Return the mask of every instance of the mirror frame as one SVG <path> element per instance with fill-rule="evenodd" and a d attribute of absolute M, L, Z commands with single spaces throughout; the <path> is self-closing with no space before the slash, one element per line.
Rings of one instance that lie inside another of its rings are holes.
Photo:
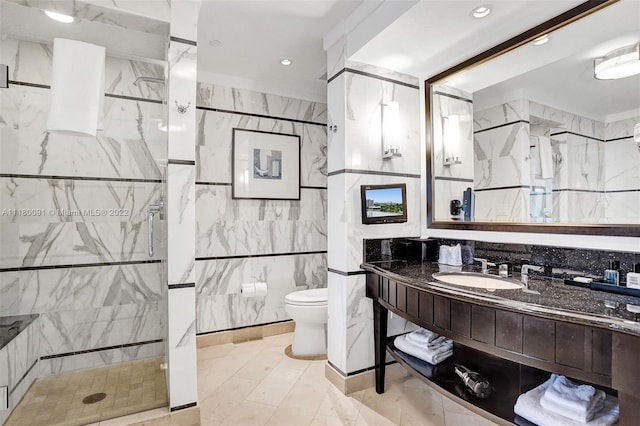
<path fill-rule="evenodd" d="M 425 109 L 426 169 L 427 229 L 443 229 L 509 232 L 549 233 L 595 235 L 635 237 L 640 236 L 640 224 L 593 224 L 500 222 L 471 222 L 435 221 L 433 215 L 433 193 L 434 185 L 432 167 L 433 132 L 431 114 L 431 87 L 443 79 L 466 68 L 477 66 L 530 42 L 537 37 L 567 25 L 581 18 L 619 1 L 620 0 L 593 0 L 587 1 L 528 30 L 426 80 L 424 85 L 425 95 Z"/>

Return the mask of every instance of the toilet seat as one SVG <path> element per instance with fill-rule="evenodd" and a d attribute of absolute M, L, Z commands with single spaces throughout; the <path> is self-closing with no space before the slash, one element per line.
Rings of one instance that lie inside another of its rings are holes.
<path fill-rule="evenodd" d="M 327 305 L 328 301 L 328 288 L 315 288 L 311 289 L 293 292 L 285 296 L 285 303 L 292 305 L 303 306 L 320 306 Z"/>

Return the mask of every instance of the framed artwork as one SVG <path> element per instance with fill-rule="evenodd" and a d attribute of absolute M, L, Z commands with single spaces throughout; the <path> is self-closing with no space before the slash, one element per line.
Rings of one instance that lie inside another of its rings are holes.
<path fill-rule="evenodd" d="M 232 142 L 232 198 L 241 199 L 300 200 L 300 139 L 299 135 L 284 134 L 262 131 L 234 128 Z"/>

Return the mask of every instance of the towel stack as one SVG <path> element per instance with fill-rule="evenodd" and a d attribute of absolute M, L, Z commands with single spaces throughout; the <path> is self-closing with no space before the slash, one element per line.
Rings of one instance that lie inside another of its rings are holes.
<path fill-rule="evenodd" d="M 565 377 L 553 374 L 550 379 L 541 385 L 524 394 L 519 396 L 513 411 L 520 416 L 540 426 L 561 424 L 566 425 L 575 425 L 606 426 L 614 424 L 618 420 L 619 408 L 616 398 L 607 395 L 602 391 L 587 385 L 581 385 L 574 383 Z"/>
<path fill-rule="evenodd" d="M 425 329 L 421 328 L 410 333 L 396 337 L 393 344 L 400 350 L 408 354 L 434 365 L 438 364 L 450 357 L 453 353 L 453 343 L 451 340 Z"/>

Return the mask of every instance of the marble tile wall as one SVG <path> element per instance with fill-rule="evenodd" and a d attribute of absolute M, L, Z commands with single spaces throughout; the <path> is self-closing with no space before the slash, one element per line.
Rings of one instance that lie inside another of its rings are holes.
<path fill-rule="evenodd" d="M 159 77 L 164 76 L 164 67 L 155 63 L 106 58 L 105 130 L 95 138 L 66 136 L 46 133 L 51 59 L 51 49 L 47 45 L 6 38 L 0 42 L 1 62 L 10 64 L 10 80 L 37 86 L 14 84 L 0 93 L 0 215 L 0 315 L 39 313 L 38 336 L 42 361 L 40 374 L 51 374 L 78 368 L 86 368 L 145 357 L 162 355 L 162 346 L 145 343 L 162 339 L 164 332 L 159 318 L 161 293 L 161 273 L 160 254 L 150 258 L 147 253 L 146 209 L 160 196 L 163 168 L 158 160 L 166 157 L 166 135 L 157 129 L 163 115 L 162 86 L 144 83 L 134 86 L 133 81 L 140 75 Z M 162 244 L 161 236 L 156 235 L 156 244 Z M 78 351 L 92 351 L 79 356 Z"/>
<path fill-rule="evenodd" d="M 0 386 L 7 386 L 8 390 L 8 410 L 4 411 L 0 409 L 0 424 L 3 424 L 29 387 L 38 375 L 39 344 L 40 344 L 39 318 L 37 318 L 4 347 L 0 351 Z"/>
<path fill-rule="evenodd" d="M 327 109 L 325 104 L 269 94 L 199 82 L 197 102 L 196 191 L 196 276 L 197 333 L 205 333 L 290 319 L 284 309 L 284 296 L 293 291 L 309 288 L 326 287 L 327 249 Z M 301 200 L 232 200 L 232 176 L 231 171 L 232 133 L 234 128 L 257 130 L 299 135 L 301 139 Z M 241 298 L 239 290 L 242 283 L 267 282 L 268 290 L 267 297 Z"/>
<path fill-rule="evenodd" d="M 331 225 L 328 231 L 328 281 L 329 293 L 328 354 L 329 362 L 345 376 L 370 368 L 373 364 L 372 352 L 373 338 L 371 301 L 365 297 L 365 277 L 359 273 L 363 257 L 363 238 L 390 238 L 397 235 L 420 235 L 420 191 L 419 94 L 417 78 L 404 75 L 400 77 L 393 71 L 381 69 L 368 65 L 348 62 L 344 65 L 345 71 L 328 83 L 328 109 L 330 125 L 338 125 L 337 132 L 329 132 L 328 161 L 328 221 Z M 375 225 L 362 225 L 361 220 L 360 186 L 366 184 L 386 184 L 391 183 L 406 183 L 408 219 L 406 223 Z M 400 108 L 399 134 L 401 156 L 386 160 L 381 159 L 381 104 L 393 100 L 398 101 Z M 395 318 L 389 324 L 394 333 L 410 329 L 410 325 Z"/>
<path fill-rule="evenodd" d="M 432 171 L 435 199 L 433 203 L 434 220 L 451 220 L 449 205 L 451 201 L 455 199 L 462 201 L 463 193 L 467 187 L 473 187 L 474 171 L 477 162 L 474 162 L 473 154 L 474 150 L 473 125 L 473 106 L 471 94 L 443 85 L 432 86 L 432 94 L 434 101 L 432 105 L 433 134 Z M 444 116 L 457 115 L 460 121 L 460 128 L 459 155 L 462 164 L 444 165 L 445 154 L 444 143 Z"/>

